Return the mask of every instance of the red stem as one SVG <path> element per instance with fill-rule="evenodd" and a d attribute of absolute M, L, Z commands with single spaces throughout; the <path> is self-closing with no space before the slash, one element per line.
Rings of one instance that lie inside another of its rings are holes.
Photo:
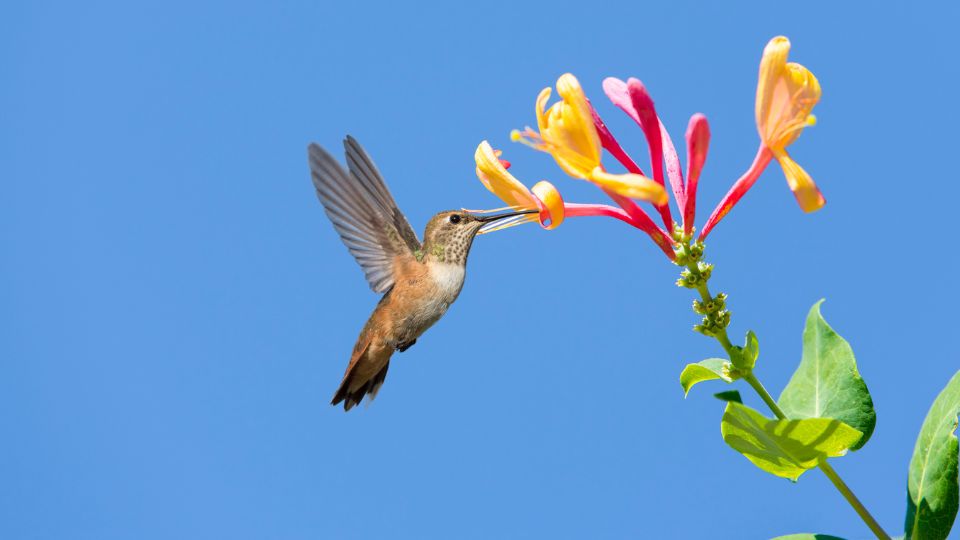
<path fill-rule="evenodd" d="M 770 162 L 773 157 L 772 152 L 762 143 L 753 162 L 746 172 L 736 181 L 711 214 L 699 236 L 700 241 L 704 239 L 710 232 L 729 212 L 753 185 Z"/>

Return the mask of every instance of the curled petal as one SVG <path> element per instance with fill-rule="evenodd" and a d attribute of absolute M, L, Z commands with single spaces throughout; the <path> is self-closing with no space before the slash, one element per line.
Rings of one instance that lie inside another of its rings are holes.
<path fill-rule="evenodd" d="M 552 92 L 549 87 L 542 90 L 536 100 L 535 109 L 539 133 L 529 130 L 512 134 L 512 138 L 534 148 L 551 154 L 562 169 L 568 174 L 576 178 L 585 178 L 592 169 L 600 164 L 601 144 L 594 125 L 590 106 L 577 79 L 572 74 L 566 73 L 557 80 L 557 91 L 561 99 L 548 108 L 546 105 Z"/>
<path fill-rule="evenodd" d="M 492 148 L 487 141 L 482 141 L 475 152 L 476 173 L 481 182 L 492 192 L 511 206 L 519 208 L 539 208 L 534 196 L 523 183 L 518 180 L 509 173 L 498 158 L 497 154 Z"/>
<path fill-rule="evenodd" d="M 540 224 L 546 229 L 550 230 L 555 228 L 561 224 L 565 217 L 565 211 L 564 202 L 559 192 L 550 182 L 544 181 L 540 181 L 532 187 L 533 194 L 537 197 L 540 209 L 539 220 Z"/>
<path fill-rule="evenodd" d="M 535 103 L 535 112 L 537 120 L 538 128 L 541 131 L 545 130 L 547 126 L 547 117 L 545 113 L 546 108 L 546 104 L 549 99 L 552 92 L 550 87 L 546 87 L 539 93 Z"/>
<path fill-rule="evenodd" d="M 644 176 L 630 173 L 624 174 L 610 174 L 599 168 L 593 170 L 588 179 L 603 188 L 627 197 L 651 202 L 657 205 L 665 205 L 668 200 L 667 193 L 662 185 Z"/>
<path fill-rule="evenodd" d="M 786 151 L 777 151 L 774 154 L 785 174 L 789 187 L 794 194 L 801 208 L 805 212 L 813 212 L 823 207 L 825 203 L 824 198 L 808 173 L 789 156 Z"/>
<path fill-rule="evenodd" d="M 683 222 L 685 234 L 690 234 L 695 220 L 696 204 L 696 195 L 698 184 L 698 180 L 706 159 L 709 145 L 710 135 L 709 127 L 706 117 L 698 112 L 691 117 L 686 134 L 687 150 L 687 181 L 685 189 L 683 208 Z"/>

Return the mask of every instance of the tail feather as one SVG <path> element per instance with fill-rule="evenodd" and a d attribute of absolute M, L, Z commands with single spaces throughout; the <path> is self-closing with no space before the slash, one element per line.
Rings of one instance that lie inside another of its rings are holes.
<path fill-rule="evenodd" d="M 348 411 L 363 400 L 367 394 L 373 400 L 384 382 L 388 369 L 392 350 L 381 347 L 368 341 L 362 347 L 358 347 L 353 356 L 342 381 L 331 402 L 332 406 L 343 402 L 344 410 Z"/>
<path fill-rule="evenodd" d="M 344 410 L 348 411 L 361 402 L 365 396 L 369 395 L 369 401 L 373 400 L 382 386 L 388 370 L 389 362 L 387 362 L 381 370 L 373 377 L 354 390 L 350 390 L 352 378 L 346 378 L 335 394 L 331 402 L 332 406 L 343 402 Z"/>

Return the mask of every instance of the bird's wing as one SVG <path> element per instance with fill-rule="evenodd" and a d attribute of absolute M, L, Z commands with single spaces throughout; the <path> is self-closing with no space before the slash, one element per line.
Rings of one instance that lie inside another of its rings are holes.
<path fill-rule="evenodd" d="M 419 239 L 397 206 L 375 165 L 357 141 L 348 136 L 344 143 L 349 171 L 345 171 L 336 159 L 314 142 L 309 145 L 308 152 L 312 178 L 318 197 L 341 239 L 363 269 L 367 280 L 373 290 L 382 293 L 388 291 L 394 283 L 394 266 L 399 259 L 414 257 L 421 248 Z"/>

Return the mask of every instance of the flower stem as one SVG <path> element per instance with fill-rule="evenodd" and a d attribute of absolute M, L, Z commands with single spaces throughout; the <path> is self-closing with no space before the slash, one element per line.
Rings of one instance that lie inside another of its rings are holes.
<path fill-rule="evenodd" d="M 849 487 L 840 477 L 828 462 L 826 458 L 819 462 L 818 466 L 876 536 L 879 540 L 891 540 L 890 536 L 885 532 Z M 751 369 L 742 374 L 742 379 L 746 381 L 754 390 L 778 419 L 787 419 L 785 414 Z M 730 358 L 733 359 L 733 347 L 725 328 L 716 332 L 713 336 L 725 350 Z M 713 298 L 708 288 L 706 280 L 702 280 L 697 289 L 702 299 L 705 303 Z M 691 263 L 686 266 L 692 273 L 699 273 L 696 263 Z"/>
<path fill-rule="evenodd" d="M 779 406 L 752 371 L 742 377 L 756 392 L 768 407 L 776 416 L 779 419 L 786 419 L 785 415 Z"/>

